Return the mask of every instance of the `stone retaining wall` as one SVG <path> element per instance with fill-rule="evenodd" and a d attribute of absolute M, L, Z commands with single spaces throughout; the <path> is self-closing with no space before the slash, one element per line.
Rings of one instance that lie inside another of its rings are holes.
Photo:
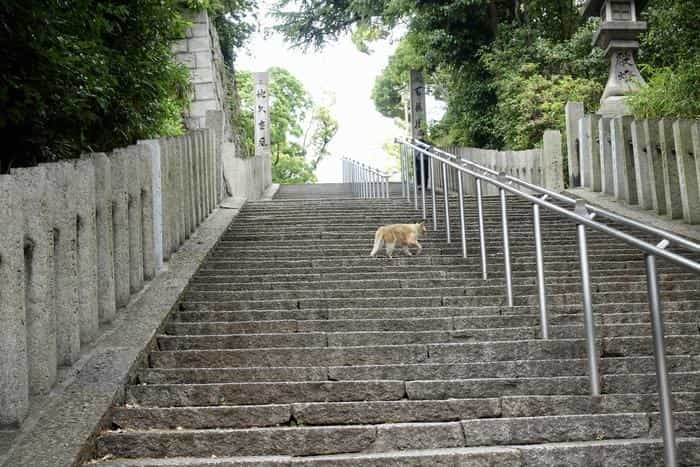
<path fill-rule="evenodd" d="M 671 219 L 681 219 L 690 224 L 700 224 L 700 120 L 688 120 L 652 119 L 636 120 L 630 117 L 610 118 L 596 114 L 584 114 L 582 103 L 568 103 L 567 116 L 569 167 L 571 187 L 581 186 L 593 192 L 602 192 L 623 203 L 640 207 Z"/>
<path fill-rule="evenodd" d="M 18 169 L 0 177 L 0 401 L 0 425 L 17 426 L 27 414 L 31 395 L 48 393 L 56 381 L 57 367 L 71 365 L 78 359 L 82 346 L 95 340 L 104 324 L 113 320 L 120 309 L 154 277 L 162 266 L 218 204 L 223 196 L 219 181 L 223 178 L 220 167 L 223 118 L 220 112 L 208 112 L 206 120 L 210 128 L 192 130 L 182 136 L 145 141 L 104 154 L 88 154 L 79 159 Z"/>

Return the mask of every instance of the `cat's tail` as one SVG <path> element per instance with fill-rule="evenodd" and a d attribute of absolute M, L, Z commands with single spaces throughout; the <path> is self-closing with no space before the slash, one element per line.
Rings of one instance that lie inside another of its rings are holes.
<path fill-rule="evenodd" d="M 375 234 L 374 246 L 370 254 L 371 257 L 374 257 L 379 251 L 383 244 L 383 240 L 382 227 L 381 227 L 379 228 L 378 228 Z"/>

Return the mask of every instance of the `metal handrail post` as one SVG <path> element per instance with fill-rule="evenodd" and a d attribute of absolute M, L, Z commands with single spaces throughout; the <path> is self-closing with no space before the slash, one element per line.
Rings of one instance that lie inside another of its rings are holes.
<path fill-rule="evenodd" d="M 422 152 L 420 155 L 420 177 L 421 187 L 422 209 L 422 218 L 425 219 L 426 217 L 426 206 L 425 195 L 426 187 L 425 174 L 424 155 Z"/>
<path fill-rule="evenodd" d="M 399 163 L 401 171 L 401 197 L 404 198 L 406 197 L 406 186 L 404 183 L 406 179 L 404 176 L 404 170 L 406 166 L 406 161 L 404 161 L 404 153 L 406 152 L 404 149 L 405 147 L 403 143 L 399 143 Z"/>
<path fill-rule="evenodd" d="M 587 243 L 585 225 L 577 223 L 577 232 L 579 252 L 579 257 L 582 280 L 582 292 L 584 319 L 584 330 L 586 338 L 586 345 L 590 383 L 590 392 L 592 396 L 596 396 L 600 395 L 600 382 L 598 366 L 595 331 L 595 324 L 593 312 L 590 270 L 588 258 Z M 575 213 L 584 216 L 589 216 L 588 211 L 583 200 L 578 200 L 575 207 Z"/>
<path fill-rule="evenodd" d="M 664 458 L 666 467 L 674 467 L 678 466 L 677 449 L 674 427 L 672 394 L 669 386 L 665 347 L 664 324 L 659 295 L 656 266 L 656 256 L 646 253 L 645 260 L 648 298 L 651 316 L 652 332 L 660 412 L 662 431 L 664 443 Z M 663 249 L 670 243 L 664 239 L 658 246 Z"/>
<path fill-rule="evenodd" d="M 435 189 L 435 184 L 434 161 L 432 157 L 429 160 L 429 178 L 431 185 L 431 195 L 432 207 L 433 227 L 434 232 L 438 229 L 437 220 L 436 196 Z"/>
<path fill-rule="evenodd" d="M 386 198 L 388 199 L 390 198 L 389 183 L 389 176 L 385 176 L 384 179 Z"/>
<path fill-rule="evenodd" d="M 412 163 L 413 171 L 412 177 L 413 179 L 414 203 L 414 207 L 417 211 L 418 209 L 418 202 L 417 185 L 417 183 L 418 185 L 416 173 L 417 175 L 416 169 L 417 165 L 416 158 L 413 150 L 411 153 L 413 164 Z"/>
<path fill-rule="evenodd" d="M 506 289 L 507 305 L 510 307 L 514 306 L 512 279 L 510 247 L 507 212 L 506 197 L 506 191 L 501 187 L 499 187 L 500 203 L 502 226 L 503 249 L 504 259 L 504 270 L 506 285 Z M 505 184 L 505 173 L 501 172 L 499 175 L 499 181 Z"/>
<path fill-rule="evenodd" d="M 476 181 L 476 193 L 478 217 L 479 238 L 480 246 L 480 257 L 482 273 L 482 277 L 485 281 L 488 278 L 487 263 L 484 220 L 482 190 L 481 179 L 477 178 Z"/>
<path fill-rule="evenodd" d="M 442 166 L 442 174 L 443 184 L 444 202 L 445 222 L 447 243 L 451 243 L 450 221 L 449 214 L 449 196 L 448 192 L 447 171 L 447 166 L 443 161 Z"/>
<path fill-rule="evenodd" d="M 549 339 L 549 330 L 548 315 L 546 301 L 544 273 L 543 247 L 542 240 L 540 212 L 540 206 L 537 204 L 533 204 L 533 220 L 536 260 L 536 275 L 538 294 L 538 301 L 540 316 L 540 321 L 541 335 L 542 339 Z M 541 199 L 547 199 L 546 195 Z"/>
<path fill-rule="evenodd" d="M 461 232 L 462 249 L 464 258 L 468 258 L 467 257 L 466 230 L 465 223 L 464 200 L 463 195 L 463 178 L 461 172 L 456 172 L 457 178 L 460 214 Z"/>

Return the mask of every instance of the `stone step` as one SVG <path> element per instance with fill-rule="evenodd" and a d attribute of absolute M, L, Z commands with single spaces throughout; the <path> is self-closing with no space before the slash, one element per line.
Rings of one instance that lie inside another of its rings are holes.
<path fill-rule="evenodd" d="M 445 380 L 479 378 L 507 378 L 561 376 L 582 376 L 587 374 L 586 359 L 543 360 L 525 360 L 442 364 L 433 363 L 314 367 L 300 367 L 204 368 L 151 368 L 142 370 L 139 376 L 139 382 L 149 384 L 200 384 L 245 382 L 324 381 L 381 380 Z M 655 371 L 655 362 L 652 356 L 638 357 L 613 357 L 600 359 L 600 374 L 649 373 Z M 700 371 L 700 357 L 692 355 L 672 355 L 667 357 L 668 371 L 679 373 Z"/>
<path fill-rule="evenodd" d="M 544 377 L 494 378 L 477 378 L 457 380 L 423 380 L 401 381 L 397 380 L 270 382 L 194 384 L 137 385 L 126 387 L 126 405 L 157 407 L 281 404 L 299 402 L 335 402 L 408 399 L 413 400 L 442 400 L 460 398 L 498 397 L 508 395 L 585 395 L 589 393 L 588 376 L 550 376 Z M 657 391 L 655 374 L 622 374 L 602 376 L 602 391 L 607 394 L 618 393 L 653 394 Z M 700 392 L 700 371 L 669 374 L 671 387 L 680 392 Z"/>
<path fill-rule="evenodd" d="M 447 288 L 465 288 L 467 294 L 474 294 L 476 290 L 502 290 L 504 282 L 500 279 L 483 280 L 473 279 L 468 281 L 457 279 L 432 279 L 422 280 L 384 279 L 378 280 L 324 281 L 286 282 L 257 284 L 248 282 L 240 283 L 220 283 L 214 282 L 193 284 L 188 287 L 188 293 L 204 292 L 227 293 L 239 293 L 244 292 L 267 295 L 274 293 L 313 291 L 326 294 L 338 290 L 380 290 L 384 289 L 419 290 Z M 608 282 L 595 284 L 595 292 L 601 292 L 628 290 L 641 291 L 647 288 L 646 277 L 634 276 L 625 281 L 612 280 Z M 659 290 L 700 290 L 700 280 L 691 279 L 687 280 L 679 278 L 675 280 L 659 281 Z M 547 284 L 547 289 L 550 293 L 554 293 L 569 289 L 573 286 L 580 286 L 580 280 L 573 278 L 552 278 L 551 282 Z M 530 279 L 526 285 L 521 281 L 514 281 L 514 294 L 532 290 L 535 285 L 535 281 Z"/>
<path fill-rule="evenodd" d="M 569 395 L 545 396 L 515 396 L 485 397 L 473 399 L 327 402 L 232 406 L 140 407 L 117 407 L 114 412 L 113 425 L 122 430 L 177 429 L 245 428 L 291 425 L 304 426 L 456 421 L 482 418 L 596 414 L 623 412 L 652 412 L 658 410 L 658 396 L 654 394 L 606 394 L 598 397 Z M 677 413 L 691 411 L 700 404 L 700 392 L 681 392 L 672 394 Z M 552 405 L 552 411 L 544 406 L 548 403 Z"/>
<path fill-rule="evenodd" d="M 581 358 L 585 356 L 585 342 L 581 339 L 559 339 L 555 340 L 531 340 L 436 344 L 380 346 L 343 347 L 267 348 L 220 350 L 152 351 L 150 355 L 150 366 L 154 368 L 193 368 L 302 366 L 300 367 L 389 364 L 432 363 L 465 363 L 479 361 L 531 360 Z M 602 356 L 640 356 L 651 355 L 652 347 L 651 337 L 617 337 L 600 339 Z M 667 355 L 692 355 L 700 353 L 700 336 L 666 336 Z"/>
<path fill-rule="evenodd" d="M 318 347 L 322 346 L 339 347 L 375 345 L 396 345 L 430 343 L 467 342 L 536 339 L 540 332 L 539 327 L 528 327 L 467 329 L 418 331 L 378 331 L 302 332 L 240 334 L 227 334 L 222 332 L 213 334 L 191 335 L 158 335 L 157 340 L 159 350 L 191 350 L 290 347 Z M 650 324 L 638 325 L 627 324 L 613 325 L 602 325 L 597 328 L 598 336 L 605 337 L 646 336 L 651 334 Z M 583 325 L 551 326 L 551 338 L 584 338 Z M 682 324 L 670 323 L 665 326 L 666 335 L 690 335 L 700 336 L 700 329 L 697 323 Z"/>
<path fill-rule="evenodd" d="M 265 289 L 261 290 L 253 287 L 233 290 L 226 285 L 216 285 L 189 287 L 185 293 L 186 299 L 210 301 L 233 300 L 254 300 L 264 297 L 268 299 L 307 298 L 349 298 L 361 295 L 365 297 L 385 297 L 395 295 L 406 297 L 438 295 L 449 296 L 462 296 L 501 295 L 503 291 L 503 284 L 479 284 L 471 286 L 465 286 L 463 281 L 447 280 L 436 283 L 426 283 L 421 287 L 412 286 L 410 282 L 386 280 L 378 283 L 339 283 L 339 287 L 335 287 L 335 283 L 305 283 L 301 288 Z M 609 282 L 592 285 L 593 293 L 614 292 L 647 292 L 647 282 Z M 700 280 L 690 280 L 667 281 L 659 284 L 660 293 L 664 295 L 668 292 L 690 291 L 690 296 L 696 295 L 700 298 Z M 580 281 L 565 283 L 548 284 L 546 290 L 550 295 L 567 293 L 580 286 Z M 523 285 L 513 284 L 513 293 L 520 296 L 534 293 L 535 284 Z"/>
<path fill-rule="evenodd" d="M 428 423 L 407 423 L 372 425 L 261 428 L 245 429 L 112 431 L 103 433 L 97 440 L 97 456 L 112 455 L 125 458 L 191 456 L 195 457 L 277 455 L 307 456 L 329 454 L 353 453 L 377 450 L 387 451 L 417 449 L 434 449 L 480 445 L 532 444 L 557 442 L 590 441 L 601 439 L 647 438 L 654 430 L 650 422 L 656 416 L 643 413 L 623 413 L 623 414 L 577 415 L 526 418 L 469 420 L 458 422 Z M 503 429 L 504 422 L 513 427 Z"/>
<path fill-rule="evenodd" d="M 527 315 L 535 317 L 539 311 L 536 306 L 518 306 L 514 307 L 500 306 L 476 307 L 405 307 L 397 308 L 392 306 L 388 307 L 361 309 L 346 308 L 326 309 L 268 310 L 250 310 L 240 311 L 208 309 L 204 307 L 200 310 L 189 310 L 183 303 L 180 311 L 173 315 L 176 320 L 190 322 L 213 321 L 239 322 L 243 321 L 290 320 L 336 320 L 433 318 L 461 316 L 472 317 L 477 321 L 486 316 L 501 315 L 506 318 Z M 648 303 L 615 303 L 595 304 L 594 313 L 598 315 L 611 316 L 609 322 L 648 322 Z M 672 318 L 676 316 L 682 317 L 682 322 L 692 322 L 700 311 L 700 302 L 695 301 L 664 302 L 664 314 Z M 583 322 L 581 305 L 572 305 L 556 306 L 548 305 L 549 314 L 554 318 L 553 324 L 575 324 Z M 471 323 L 471 327 L 479 326 Z"/>
<path fill-rule="evenodd" d="M 165 333 L 171 335 L 238 334 L 273 333 L 373 331 L 447 331 L 461 329 L 483 329 L 517 327 L 539 327 L 539 317 L 531 315 L 501 315 L 463 316 L 435 318 L 371 319 L 256 321 L 241 322 L 221 321 L 207 321 L 206 314 L 195 321 L 178 321 L 179 315 L 165 326 Z M 696 312 L 665 312 L 666 333 L 676 334 L 696 332 L 700 322 L 700 311 Z M 648 324 L 638 325 L 649 322 L 649 315 L 641 313 L 630 313 L 625 322 L 618 324 L 616 315 L 606 315 L 605 320 L 599 318 L 598 323 L 614 329 L 626 329 L 618 326 L 625 324 L 631 324 L 629 333 L 639 335 L 649 331 Z M 550 315 L 549 322 L 553 327 L 579 325 L 583 321 L 569 315 Z M 687 332 L 677 332 L 684 328 Z"/>
<path fill-rule="evenodd" d="M 228 300 L 224 297 L 215 301 L 208 295 L 202 299 L 186 297 L 181 301 L 181 308 L 187 310 L 295 310 L 318 309 L 355 308 L 359 309 L 389 307 L 462 307 L 507 306 L 507 301 L 503 290 L 493 290 L 493 295 L 473 296 L 464 296 L 464 289 L 453 290 L 442 289 L 435 295 L 429 295 L 424 291 L 402 294 L 400 290 L 387 289 L 382 293 L 375 291 L 357 292 L 353 295 L 350 291 L 346 291 L 346 297 L 334 298 L 284 298 Z M 627 299 L 634 302 L 641 302 L 647 299 L 647 293 L 640 291 L 628 291 L 624 292 L 592 292 L 593 304 L 616 303 L 623 302 Z M 573 293 L 547 294 L 546 298 L 548 306 L 573 305 L 580 305 L 582 299 L 580 293 Z M 696 300 L 700 299 L 700 291 L 688 290 L 677 291 L 664 291 L 661 298 L 663 304 L 685 299 Z M 539 304 L 539 298 L 533 289 L 528 295 L 521 294 L 514 297 L 514 306 L 533 306 Z"/>
<path fill-rule="evenodd" d="M 315 466 L 330 467 L 361 466 L 376 467 L 417 466 L 450 467 L 457 466 L 500 467 L 538 467 L 546 465 L 580 467 L 615 467 L 624 466 L 664 467 L 663 446 L 661 439 L 638 438 L 626 440 L 601 440 L 498 447 L 448 448 L 425 450 L 412 450 L 301 457 L 281 456 L 241 457 L 186 457 L 166 459 L 113 459 L 94 463 L 104 467 L 168 467 L 185 465 L 195 467 L 293 467 Z M 700 465 L 700 438 L 678 438 L 680 460 L 683 465 Z"/>

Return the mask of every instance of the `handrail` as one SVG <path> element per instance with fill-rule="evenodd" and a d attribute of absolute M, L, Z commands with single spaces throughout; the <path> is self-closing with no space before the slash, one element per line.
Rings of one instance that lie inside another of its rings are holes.
<path fill-rule="evenodd" d="M 389 179 L 390 175 L 382 172 L 375 168 L 366 165 L 361 162 L 342 156 L 342 174 L 344 183 L 350 183 L 353 194 L 366 198 L 389 198 Z"/>
<path fill-rule="evenodd" d="M 639 222 L 617 214 L 605 209 L 586 203 L 585 207 L 589 211 L 605 217 L 613 221 L 657 236 L 667 240 L 674 244 L 680 245 L 694 252 L 700 252 L 700 244 L 691 241 L 667 231 L 643 224 Z M 505 175 L 506 180 L 515 183 L 531 190 L 569 204 L 576 205 L 577 200 L 562 194 L 534 184 L 510 175 Z M 458 160 L 463 163 L 493 175 L 498 175 L 497 171 L 449 153 L 420 140 L 414 140 L 416 144 L 427 150 L 432 150 L 436 152 Z"/>
<path fill-rule="evenodd" d="M 576 224 L 583 304 L 584 326 L 591 395 L 600 395 L 600 380 L 596 350 L 595 322 L 593 312 L 591 279 L 586 231 L 588 227 L 631 245 L 644 253 L 647 282 L 647 296 L 651 315 L 652 333 L 664 444 L 666 459 L 671 459 L 671 465 L 675 465 L 676 447 L 672 408 L 672 398 L 667 375 L 663 324 L 656 270 L 656 256 L 661 257 L 700 274 L 700 263 L 665 248 L 674 243 L 694 252 L 700 251 L 700 245 L 668 232 L 648 226 L 608 211 L 505 174 L 497 172 L 434 147 L 423 141 L 396 139 L 400 146 L 402 193 L 410 202 L 411 192 L 409 185 L 412 180 L 415 208 L 418 209 L 418 171 L 420 176 L 423 217 L 426 215 L 426 183 L 424 158 L 428 157 L 433 211 L 433 227 L 437 230 L 436 195 L 434 188 L 434 164 L 439 163 L 442 173 L 444 204 L 444 218 L 447 242 L 451 243 L 447 170 L 454 169 L 458 174 L 457 179 L 463 256 L 467 257 L 462 174 L 475 177 L 482 274 L 484 280 L 488 277 L 486 260 L 485 235 L 481 182 L 489 183 L 499 188 L 507 303 L 513 307 L 513 292 L 506 198 L 507 192 L 532 203 L 537 275 L 538 300 L 542 339 L 548 339 L 548 316 L 545 291 L 543 249 L 540 221 L 540 207 L 554 212 Z M 595 220 L 598 216 L 660 237 L 661 241 L 654 244 Z M 573 211 L 548 201 L 549 199 L 574 205 Z M 524 187 L 536 193 L 535 195 L 522 191 L 519 187 Z"/>

